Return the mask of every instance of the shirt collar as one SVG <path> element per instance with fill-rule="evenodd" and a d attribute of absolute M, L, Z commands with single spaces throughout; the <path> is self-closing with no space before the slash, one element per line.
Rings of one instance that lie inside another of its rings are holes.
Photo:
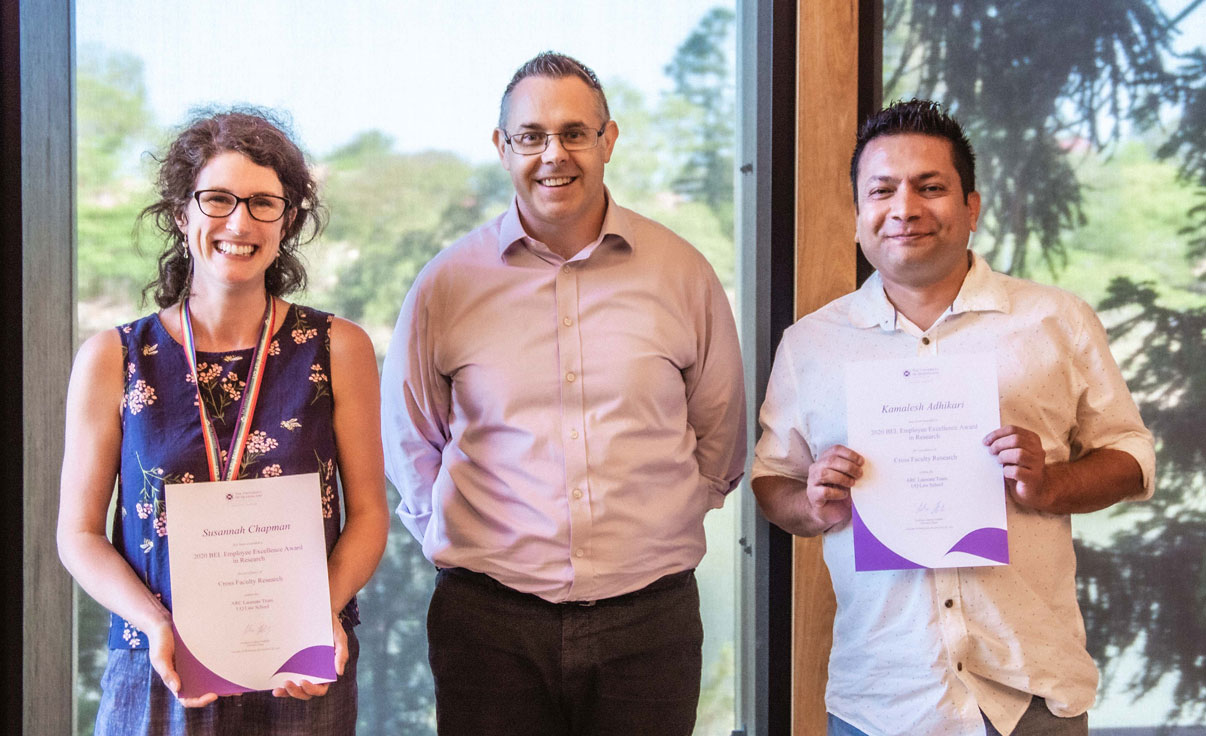
<path fill-rule="evenodd" d="M 618 237 L 618 243 L 631 249 L 634 242 L 632 223 L 626 209 L 617 205 L 606 187 L 604 188 L 607 204 L 605 215 L 598 238 L 577 254 L 572 260 L 581 260 L 587 258 L 594 249 L 609 236 Z M 528 241 L 537 242 L 524 229 L 519 215 L 517 197 L 513 197 L 511 203 L 500 224 L 498 244 L 500 258 L 513 247 Z"/>
<path fill-rule="evenodd" d="M 517 198 L 513 196 L 511 203 L 501 220 L 498 240 L 499 256 L 504 256 L 511 247 L 523 241 L 527 236 L 524 230 L 518 213 Z"/>
<path fill-rule="evenodd" d="M 1010 307 L 1009 296 L 1001 279 L 994 278 L 994 273 L 986 262 L 979 254 L 969 251 L 972 263 L 958 294 L 949 309 L 950 313 L 955 314 L 963 312 L 990 311 L 1008 312 Z M 851 325 L 858 328 L 869 328 L 875 326 L 887 331 L 895 330 L 897 326 L 897 311 L 886 296 L 878 270 L 870 276 L 853 296 L 849 313 Z"/>
<path fill-rule="evenodd" d="M 972 264 L 962 286 L 951 307 L 952 313 L 994 311 L 1006 313 L 1010 312 L 1010 300 L 1003 278 L 998 278 L 984 258 L 972 251 Z"/>

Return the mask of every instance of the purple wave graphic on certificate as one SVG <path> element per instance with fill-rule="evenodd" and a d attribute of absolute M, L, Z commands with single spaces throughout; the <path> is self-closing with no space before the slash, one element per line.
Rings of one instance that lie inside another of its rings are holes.
<path fill-rule="evenodd" d="M 176 645 L 175 660 L 176 668 L 182 683 L 179 696 L 188 698 L 201 696 L 211 692 L 220 695 L 253 692 L 254 688 L 244 686 L 222 677 L 211 670 L 194 655 L 183 640 L 178 630 L 173 626 Z M 334 664 L 334 646 L 317 645 L 305 648 L 292 656 L 272 674 L 288 673 L 323 680 L 334 680 L 337 676 Z"/>
<path fill-rule="evenodd" d="M 885 570 L 926 569 L 926 566 L 913 561 L 895 552 L 877 538 L 854 508 L 852 515 L 852 526 L 855 555 L 855 568 L 858 572 Z M 986 527 L 969 532 L 950 548 L 948 553 L 957 552 L 973 555 L 998 564 L 1008 564 L 1009 560 L 1007 530 L 998 528 Z"/>
<path fill-rule="evenodd" d="M 962 552 L 974 555 L 1003 564 L 1008 564 L 1009 559 L 1007 530 L 993 527 L 985 527 L 968 533 L 951 548 L 948 552 Z"/>
<path fill-rule="evenodd" d="M 855 554 L 855 563 L 856 571 L 896 570 L 903 569 L 924 569 L 923 565 L 913 562 L 894 552 L 884 544 L 869 530 L 855 508 L 852 513 L 852 520 Z"/>
<path fill-rule="evenodd" d="M 306 648 L 289 658 L 274 674 L 289 673 L 334 680 L 337 676 L 334 664 L 334 647 L 330 646 L 319 645 Z"/>
<path fill-rule="evenodd" d="M 174 623 L 172 627 L 175 640 L 175 666 L 182 683 L 178 696 L 186 698 L 198 697 L 212 692 L 219 695 L 228 695 L 253 691 L 253 689 L 238 684 L 219 676 L 197 659 L 185 643 Z"/>

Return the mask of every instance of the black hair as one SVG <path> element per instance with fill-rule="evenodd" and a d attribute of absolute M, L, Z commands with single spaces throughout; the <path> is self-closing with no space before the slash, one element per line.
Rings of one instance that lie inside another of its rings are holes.
<path fill-rule="evenodd" d="M 907 101 L 897 101 L 869 117 L 860 128 L 850 166 L 850 177 L 856 209 L 858 205 L 858 169 L 862 153 L 868 143 L 878 137 L 903 134 L 916 134 L 933 136 L 949 141 L 951 146 L 953 165 L 960 178 L 965 203 L 971 192 L 975 191 L 975 154 L 960 124 L 937 103 L 929 100 L 912 99 Z"/>

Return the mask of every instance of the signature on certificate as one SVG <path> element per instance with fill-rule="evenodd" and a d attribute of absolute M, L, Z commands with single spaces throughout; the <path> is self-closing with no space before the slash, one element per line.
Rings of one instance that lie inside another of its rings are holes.
<path fill-rule="evenodd" d="M 938 515 L 944 513 L 946 509 L 943 500 L 938 500 L 930 502 L 918 502 L 915 508 L 916 515 Z"/>
<path fill-rule="evenodd" d="M 271 632 L 271 624 L 264 622 L 248 623 L 244 628 L 243 633 L 243 640 L 245 641 L 252 638 L 265 637 Z"/>

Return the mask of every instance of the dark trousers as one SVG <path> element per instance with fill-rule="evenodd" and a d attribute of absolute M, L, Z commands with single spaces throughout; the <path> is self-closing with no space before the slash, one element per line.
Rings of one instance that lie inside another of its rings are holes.
<path fill-rule="evenodd" d="M 428 613 L 429 658 L 435 680 L 438 734 L 448 736 L 691 736 L 700 690 L 702 633 L 697 585 L 692 570 L 667 576 L 636 592 L 590 605 L 549 603 L 537 597 L 512 590 L 486 576 L 459 569 L 440 570 Z"/>
<path fill-rule="evenodd" d="M 1029 707 L 1013 731 L 1012 736 L 1088 736 L 1088 714 L 1084 713 L 1068 718 L 1056 717 L 1048 709 L 1043 698 L 1033 697 Z M 1002 736 L 1000 732 L 985 719 L 986 736 Z"/>

